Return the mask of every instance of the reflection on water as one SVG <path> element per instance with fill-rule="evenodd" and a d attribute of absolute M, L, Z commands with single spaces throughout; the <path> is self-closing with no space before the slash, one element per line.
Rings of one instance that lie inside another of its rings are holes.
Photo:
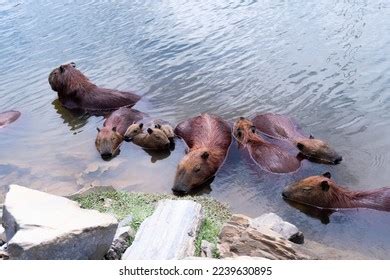
<path fill-rule="evenodd" d="M 388 0 L 274 1 L 204 0 L 150 1 L 90 1 L 87 5 L 79 1 L 51 3 L 44 1 L 5 2 L 0 5 L 0 111 L 14 109 L 23 112 L 18 121 L 0 131 L 0 193 L 4 193 L 7 183 L 20 183 L 29 187 L 63 195 L 71 193 L 87 184 L 113 185 L 123 190 L 170 192 L 177 164 L 184 154 L 185 145 L 177 140 L 175 151 L 162 155 L 151 155 L 130 143 L 123 143 L 120 155 L 109 162 L 102 161 L 95 149 L 96 127 L 103 125 L 103 117 L 76 114 L 61 107 L 47 81 L 48 72 L 62 63 L 73 61 L 94 82 L 100 86 L 135 91 L 149 101 L 145 106 L 142 102 L 135 107 L 154 117 L 166 120 L 174 124 L 202 112 L 214 113 L 232 122 L 239 116 L 249 116 L 257 112 L 271 112 L 289 115 L 299 121 L 306 132 L 329 142 L 345 159 L 339 166 L 328 166 L 302 161 L 302 169 L 295 174 L 276 175 L 263 172 L 233 145 L 226 162 L 203 195 L 210 195 L 230 204 L 233 210 L 255 216 L 272 211 L 298 226 L 308 238 L 337 247 L 361 251 L 369 257 L 390 258 L 390 214 L 362 209 L 332 213 L 327 224 L 321 215 L 292 207 L 282 199 L 280 192 L 285 185 L 303 177 L 331 171 L 337 181 L 356 190 L 389 185 L 390 141 L 390 112 L 389 77 L 390 63 L 387 55 L 390 50 L 389 22 L 390 12 Z"/>

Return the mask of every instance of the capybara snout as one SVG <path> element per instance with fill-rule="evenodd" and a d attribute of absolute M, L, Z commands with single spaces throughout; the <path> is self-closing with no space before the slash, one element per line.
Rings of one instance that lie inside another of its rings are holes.
<path fill-rule="evenodd" d="M 305 139 L 298 141 L 296 145 L 300 152 L 311 160 L 321 162 L 319 163 L 338 164 L 342 161 L 342 157 L 331 147 L 325 142 L 319 139 L 315 139 L 311 136 L 309 139 Z"/>

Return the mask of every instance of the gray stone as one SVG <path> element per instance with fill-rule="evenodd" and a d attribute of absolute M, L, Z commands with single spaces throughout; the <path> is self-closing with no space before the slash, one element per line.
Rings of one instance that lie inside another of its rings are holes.
<path fill-rule="evenodd" d="M 113 216 L 100 213 L 94 210 L 81 209 L 77 203 L 68 199 L 16 185 L 11 185 L 5 199 L 3 221 L 8 242 L 7 252 L 9 255 L 10 259 L 102 259 L 112 243 L 117 227 L 117 221 Z"/>
<path fill-rule="evenodd" d="M 104 259 L 113 260 L 120 260 L 123 254 L 130 245 L 130 242 L 134 239 L 135 235 L 135 233 L 133 229 L 129 226 L 125 226 L 123 227 L 119 227 L 116 232 L 115 236 L 110 248 L 106 254 Z"/>
<path fill-rule="evenodd" d="M 123 260 L 137 259 L 138 260 L 150 260 L 155 259 L 160 260 L 177 259 L 181 259 L 194 255 L 195 249 L 194 241 L 198 230 L 202 221 L 202 208 L 200 204 L 189 200 L 161 200 L 158 204 L 156 209 L 153 214 L 142 223 L 131 246 L 126 251 L 122 257 Z"/>
<path fill-rule="evenodd" d="M 5 230 L 1 224 L 0 225 L 0 246 L 2 245 L 7 241 L 6 238 Z"/>
<path fill-rule="evenodd" d="M 214 253 L 216 249 L 216 245 L 212 243 L 205 240 L 202 240 L 201 245 L 201 257 L 213 258 L 213 251 Z"/>
<path fill-rule="evenodd" d="M 300 232 L 296 226 L 283 220 L 283 219 L 274 213 L 269 213 L 260 216 L 250 221 L 250 225 L 255 228 L 259 229 L 268 228 L 278 233 L 283 237 L 295 243 L 300 244 L 304 243 L 304 237 L 302 232 Z"/>
<path fill-rule="evenodd" d="M 119 222 L 118 227 L 122 227 L 127 226 L 131 224 L 133 220 L 133 216 L 131 215 L 129 215 L 127 216 Z"/>

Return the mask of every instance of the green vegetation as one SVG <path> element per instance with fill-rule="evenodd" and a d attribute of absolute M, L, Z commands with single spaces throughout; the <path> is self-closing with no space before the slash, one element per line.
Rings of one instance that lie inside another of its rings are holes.
<path fill-rule="evenodd" d="M 116 216 L 118 220 L 120 220 L 131 214 L 133 218 L 131 226 L 134 230 L 138 230 L 139 226 L 146 218 L 152 214 L 159 200 L 164 199 L 171 199 L 175 200 L 182 199 L 192 200 L 201 204 L 205 215 L 205 218 L 201 226 L 195 243 L 196 249 L 196 255 L 200 255 L 201 240 L 206 240 L 212 243 L 216 244 L 222 225 L 230 218 L 231 214 L 227 206 L 211 198 L 203 196 L 193 196 L 177 197 L 173 195 L 165 194 L 136 193 L 122 192 L 95 192 L 74 199 L 80 203 L 82 208 L 94 209 L 101 212 L 110 213 Z M 218 257 L 218 252 L 213 252 L 214 257 Z"/>

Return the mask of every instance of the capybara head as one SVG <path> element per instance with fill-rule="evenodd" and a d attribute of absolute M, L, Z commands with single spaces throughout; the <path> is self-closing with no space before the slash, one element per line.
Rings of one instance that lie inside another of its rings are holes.
<path fill-rule="evenodd" d="M 319 207 L 324 208 L 332 208 L 332 203 L 335 196 L 332 194 L 337 191 L 337 186 L 335 182 L 331 179 L 331 174 L 327 172 L 320 176 L 311 176 L 286 187 L 283 191 L 282 194 L 284 198 L 297 202 L 305 204 Z"/>
<path fill-rule="evenodd" d="M 50 85 L 53 90 L 58 92 L 64 90 L 69 90 L 80 87 L 82 85 L 90 84 L 90 83 L 87 77 L 83 75 L 80 71 L 76 69 L 76 63 L 72 62 L 68 64 L 61 65 L 53 70 L 49 75 L 48 80 Z"/>
<path fill-rule="evenodd" d="M 119 151 L 119 147 L 123 139 L 122 135 L 121 135 L 116 131 L 116 127 L 111 128 L 105 127 L 101 129 L 97 128 L 98 132 L 95 143 L 97 149 L 101 156 L 104 160 L 108 160 L 115 156 Z"/>
<path fill-rule="evenodd" d="M 306 139 L 298 141 L 296 145 L 302 154 L 314 160 L 314 161 L 318 161 L 323 163 L 334 164 L 338 164 L 342 161 L 342 157 L 332 148 L 325 142 L 319 139 L 314 139 L 314 137 L 310 136 L 310 139 Z"/>
<path fill-rule="evenodd" d="M 203 148 L 201 149 L 193 150 L 184 156 L 184 157 L 178 165 L 174 182 L 173 191 L 178 194 L 184 194 L 199 186 L 200 186 L 210 179 L 214 174 L 218 165 L 213 162 L 213 158 L 208 149 Z"/>
<path fill-rule="evenodd" d="M 135 123 L 131 125 L 130 125 L 126 131 L 124 135 L 124 139 L 127 143 L 128 142 L 132 141 L 133 137 L 137 135 L 142 133 L 143 131 L 143 123 Z"/>
<path fill-rule="evenodd" d="M 251 135 L 252 134 L 256 133 L 256 129 L 252 122 L 244 117 L 240 117 L 235 123 L 233 127 L 233 134 L 236 139 L 241 143 L 245 142 Z"/>

